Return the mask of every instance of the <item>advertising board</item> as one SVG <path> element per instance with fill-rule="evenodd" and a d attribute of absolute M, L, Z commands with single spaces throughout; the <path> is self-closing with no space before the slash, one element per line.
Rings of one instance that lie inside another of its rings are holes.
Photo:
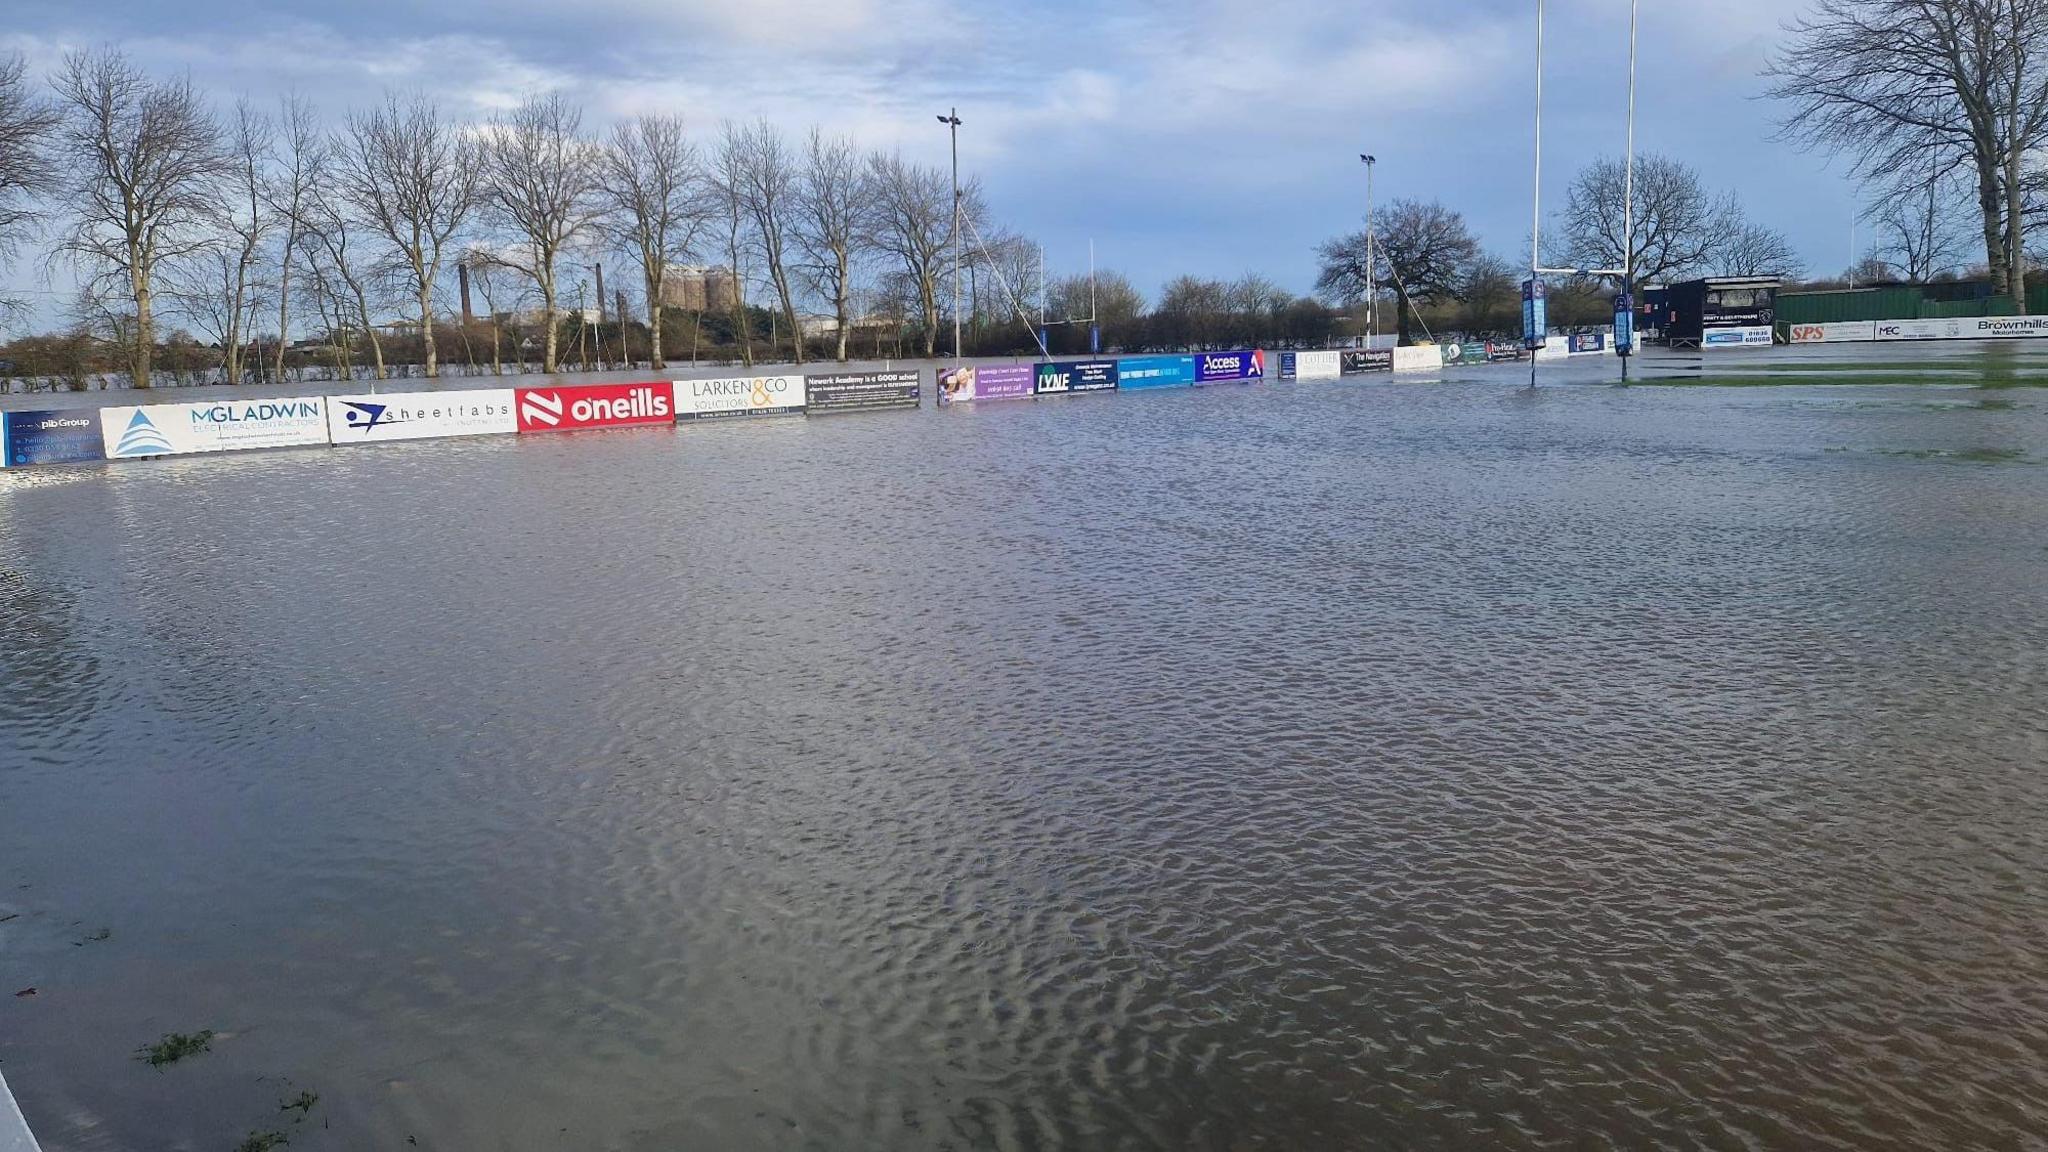
<path fill-rule="evenodd" d="M 806 389 L 803 377 L 795 375 L 757 375 L 753 376 L 676 381 L 672 384 L 676 419 L 680 421 L 733 417 L 803 414 L 806 401 Z"/>
<path fill-rule="evenodd" d="M 329 439 L 324 397 L 313 397 L 109 407 L 99 410 L 103 445 L 108 458 L 130 458 L 278 447 L 326 445 Z"/>
<path fill-rule="evenodd" d="M 513 433 L 518 430 L 514 412 L 514 395 L 512 389 L 492 389 L 330 397 L 327 404 L 328 430 L 331 443 L 342 446 L 374 442 Z"/>
<path fill-rule="evenodd" d="M 1606 349 L 1606 337 L 1604 333 L 1574 333 L 1569 336 L 1569 351 L 1574 355 L 1582 354 L 1603 353 Z"/>
<path fill-rule="evenodd" d="M 1789 342 L 1795 344 L 1872 341 L 1876 339 L 1877 322 L 1869 321 L 1790 325 L 1788 330 Z"/>
<path fill-rule="evenodd" d="M 1751 326 L 1719 329 L 1711 328 L 1704 330 L 1702 346 L 1719 348 L 1743 346 L 1748 347 L 1772 345 L 1774 341 L 1774 329 L 1766 326 Z"/>
<path fill-rule="evenodd" d="M 967 401 L 1028 398 L 1035 394 L 1034 366 L 1029 364 L 966 366 L 940 370 L 937 377 L 937 399 L 941 406 Z"/>
<path fill-rule="evenodd" d="M 1547 342 L 1547 286 L 1545 282 L 1533 278 L 1522 282 L 1521 291 L 1523 330 L 1523 344 L 1532 349 L 1544 347 Z"/>
<path fill-rule="evenodd" d="M 1444 363 L 1462 365 L 1487 363 L 1489 359 L 1488 347 L 1485 343 L 1440 344 L 1441 353 Z"/>
<path fill-rule="evenodd" d="M 1297 353 L 1290 351 L 1284 351 L 1279 354 L 1279 362 L 1277 372 L 1277 378 L 1284 381 L 1296 379 L 1296 361 Z"/>
<path fill-rule="evenodd" d="M 1120 376 L 1118 362 L 1111 360 L 1043 363 L 1036 366 L 1035 388 L 1038 395 L 1109 390 L 1118 389 Z"/>
<path fill-rule="evenodd" d="M 1196 384 L 1227 382 L 1264 378 L 1263 352 L 1259 350 L 1237 350 L 1228 352 L 1199 353 L 1195 355 Z"/>
<path fill-rule="evenodd" d="M 808 409 L 812 413 L 863 411 L 921 407 L 921 373 L 914 369 L 888 371 L 814 374 L 805 378 Z"/>
<path fill-rule="evenodd" d="M 1195 382 L 1195 358 L 1189 354 L 1126 358 L 1118 362 L 1118 389 L 1189 386 Z"/>
<path fill-rule="evenodd" d="M 525 433 L 666 424 L 674 422 L 673 391 L 667 382 L 524 388 L 515 390 L 517 431 Z"/>
<path fill-rule="evenodd" d="M 1296 354 L 1296 378 L 1303 380 L 1318 380 L 1337 379 L 1342 373 L 1341 353 L 1335 351 L 1304 351 Z"/>
<path fill-rule="evenodd" d="M 1340 358 L 1342 375 L 1350 375 L 1374 372 L 1391 371 L 1393 367 L 1393 351 L 1389 349 L 1356 349 L 1344 351 Z"/>
<path fill-rule="evenodd" d="M 91 408 L 59 410 L 25 410 L 6 413 L 0 420 L 4 425 L 4 457 L 0 459 L 7 466 L 87 462 L 104 460 L 106 456 L 99 409 Z"/>
<path fill-rule="evenodd" d="M 1391 371 L 1401 373 L 1436 370 L 1441 368 L 1443 363 L 1442 354 L 1436 345 L 1416 345 L 1392 349 Z"/>
<path fill-rule="evenodd" d="M 1521 344 L 1510 342 L 1489 342 L 1486 346 L 1487 351 L 1486 360 L 1491 363 L 1517 362 L 1528 358 L 1529 350 Z"/>
<path fill-rule="evenodd" d="M 1969 338 L 2016 338 L 2048 336 L 2048 316 L 2022 316 L 2018 317 L 1984 317 L 1970 318 L 1965 325 Z"/>

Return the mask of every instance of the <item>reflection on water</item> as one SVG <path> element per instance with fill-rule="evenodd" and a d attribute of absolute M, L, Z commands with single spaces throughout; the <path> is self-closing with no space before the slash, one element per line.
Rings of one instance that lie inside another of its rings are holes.
<path fill-rule="evenodd" d="M 2027 392 L 2008 408 L 1929 410 L 1925 391 L 1416 388 L 1344 384 L 1273 385 L 900 414 L 157 462 L 78 472 L 65 484 L 0 479 L 0 917 L 0 992 L 0 1051 L 9 1080 L 52 1149 L 220 1148 L 276 1127 L 298 1148 L 473 1148 L 2018 1147 L 2040 1140 L 2048 1074 L 2047 820 L 2048 417 Z M 159 1073 L 130 1058 L 140 1042 L 213 1027 L 213 1052 Z M 321 1101 L 299 1126 L 278 1104 L 310 1088 Z"/>

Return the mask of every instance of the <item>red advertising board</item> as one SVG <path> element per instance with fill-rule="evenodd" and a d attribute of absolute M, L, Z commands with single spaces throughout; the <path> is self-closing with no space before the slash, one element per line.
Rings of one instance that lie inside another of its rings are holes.
<path fill-rule="evenodd" d="M 675 422 L 672 385 L 662 382 L 516 389 L 517 430 L 522 433 L 664 424 Z"/>

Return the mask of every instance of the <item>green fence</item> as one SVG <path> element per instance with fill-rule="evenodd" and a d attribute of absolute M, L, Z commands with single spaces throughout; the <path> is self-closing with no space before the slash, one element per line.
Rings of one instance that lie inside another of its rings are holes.
<path fill-rule="evenodd" d="M 1917 285 L 1880 288 L 1808 293 L 1780 293 L 1777 297 L 1777 320 L 1786 325 L 1820 324 L 1837 322 L 2008 316 L 2018 314 L 2009 295 L 1950 301 L 1928 300 Z M 2029 313 L 2048 314 L 2048 285 L 2031 286 L 2028 293 Z"/>

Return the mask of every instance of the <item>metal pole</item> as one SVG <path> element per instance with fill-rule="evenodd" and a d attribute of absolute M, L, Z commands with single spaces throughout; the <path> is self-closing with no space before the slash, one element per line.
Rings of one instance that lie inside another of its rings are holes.
<path fill-rule="evenodd" d="M 1622 290 L 1633 306 L 1633 147 L 1636 107 L 1637 51 L 1637 20 L 1639 0 L 1631 0 L 1631 8 L 1627 126 L 1627 146 L 1625 166 L 1625 212 L 1623 276 Z M 1621 356 L 1622 379 L 1625 383 L 1628 378 L 1628 355 Z M 1631 323 L 1631 344 L 1635 340 Z"/>
<path fill-rule="evenodd" d="M 1372 347 L 1377 333 L 1376 321 L 1377 313 L 1376 286 L 1376 239 L 1374 229 L 1374 199 L 1373 190 L 1376 159 L 1372 154 L 1360 156 L 1367 168 L 1366 235 L 1366 265 L 1368 348 Z"/>
<path fill-rule="evenodd" d="M 1532 250 L 1530 270 L 1530 280 L 1535 281 L 1540 263 L 1540 254 L 1542 135 L 1542 86 L 1543 74 L 1544 0 L 1537 0 L 1537 23 L 1534 114 L 1535 122 L 1532 209 Z M 1530 388 L 1535 388 L 1537 381 L 1537 349 L 1531 348 Z"/>
<path fill-rule="evenodd" d="M 953 272 L 953 312 L 956 362 L 962 358 L 961 312 L 961 275 L 962 259 L 961 214 L 962 206 L 959 180 L 957 131 L 962 122 L 955 106 L 944 120 L 948 123 L 951 137 L 953 193 L 953 221 L 955 266 Z"/>

